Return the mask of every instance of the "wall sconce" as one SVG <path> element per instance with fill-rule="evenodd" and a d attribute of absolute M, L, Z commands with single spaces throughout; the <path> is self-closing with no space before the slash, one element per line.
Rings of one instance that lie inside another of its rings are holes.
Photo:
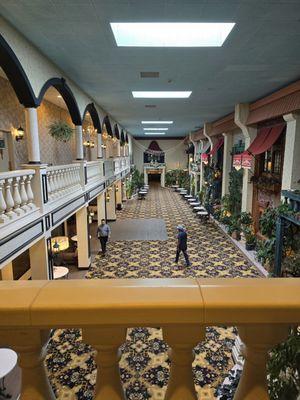
<path fill-rule="evenodd" d="M 95 147 L 95 143 L 92 141 L 87 140 L 85 141 L 84 141 L 83 145 L 86 147 L 94 148 Z"/>
<path fill-rule="evenodd" d="M 104 149 L 106 149 L 106 145 L 105 144 L 101 144 L 101 147 Z"/>
<path fill-rule="evenodd" d="M 193 157 L 190 157 L 189 160 L 191 164 L 193 161 Z"/>
<path fill-rule="evenodd" d="M 119 191 L 119 187 L 117 185 L 115 188 L 116 193 L 117 192 Z"/>
<path fill-rule="evenodd" d="M 24 136 L 25 133 L 23 128 L 20 126 L 16 131 L 15 140 L 18 141 L 23 140 Z"/>

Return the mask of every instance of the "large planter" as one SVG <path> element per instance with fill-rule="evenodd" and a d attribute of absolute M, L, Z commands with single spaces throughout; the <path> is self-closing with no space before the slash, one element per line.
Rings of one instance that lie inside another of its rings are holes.
<path fill-rule="evenodd" d="M 247 243 L 246 242 L 245 247 L 247 251 L 251 251 L 255 250 L 256 246 L 256 243 Z"/>

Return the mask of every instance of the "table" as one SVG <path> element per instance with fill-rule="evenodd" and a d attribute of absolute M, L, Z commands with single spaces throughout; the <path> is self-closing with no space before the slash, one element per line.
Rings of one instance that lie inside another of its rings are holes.
<path fill-rule="evenodd" d="M 75 242 L 79 241 L 78 240 L 77 235 L 75 235 L 71 237 L 71 240 Z"/>
<path fill-rule="evenodd" d="M 15 367 L 17 363 L 17 359 L 18 359 L 17 353 L 10 349 L 2 348 L 4 349 L 0 349 L 0 379 L 1 383 L 0 390 L 0 396 L 7 399 L 11 398 L 12 397 L 8 394 L 4 392 L 6 392 L 6 390 L 4 382 L 5 378 Z"/>
<path fill-rule="evenodd" d="M 68 278 L 69 270 L 67 267 L 59 266 L 54 266 L 53 269 L 53 276 L 54 280 L 61 279 L 65 278 L 66 279 Z"/>
<path fill-rule="evenodd" d="M 195 198 L 189 198 L 188 201 L 190 203 L 195 202 L 198 200 Z"/>
<path fill-rule="evenodd" d="M 194 207 L 195 206 L 200 206 L 201 203 L 196 201 L 197 202 L 191 202 L 190 205 Z"/>

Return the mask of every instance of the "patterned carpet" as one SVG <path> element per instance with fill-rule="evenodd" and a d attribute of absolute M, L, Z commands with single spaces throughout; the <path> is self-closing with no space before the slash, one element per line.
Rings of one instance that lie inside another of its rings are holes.
<path fill-rule="evenodd" d="M 124 210 L 118 212 L 118 219 L 143 218 L 147 224 L 147 218 L 162 218 L 165 222 L 169 238 L 165 241 L 113 241 L 108 244 L 108 255 L 104 258 L 97 256 L 85 278 L 91 279 L 183 277 L 258 277 L 259 273 L 213 223 L 202 225 L 186 202 L 177 193 L 154 186 L 150 190 L 146 200 L 132 200 L 127 202 Z M 120 363 L 121 380 L 128 400 L 163 400 L 169 376 L 169 361 L 167 355 L 167 345 L 163 340 L 161 330 L 153 328 L 135 328 L 128 330 L 127 339 L 122 348 L 122 357 Z M 49 344 L 46 362 L 50 380 L 58 399 L 77 400 L 92 400 L 96 376 L 95 365 L 93 359 L 93 350 L 82 342 L 80 330 L 56 330 Z M 200 400 L 215 399 L 215 390 L 224 379 L 228 371 L 232 367 L 231 352 L 235 336 L 235 329 L 208 327 L 205 341 L 198 345 L 195 350 L 196 357 L 193 365 L 196 389 Z M 174 262 L 176 247 L 176 228 L 177 224 L 185 224 L 188 234 L 188 251 L 192 265 L 186 269 L 182 257 L 177 266 Z"/>

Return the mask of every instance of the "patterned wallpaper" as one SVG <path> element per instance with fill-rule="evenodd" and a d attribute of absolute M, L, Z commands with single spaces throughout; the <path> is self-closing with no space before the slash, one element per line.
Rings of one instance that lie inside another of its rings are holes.
<path fill-rule="evenodd" d="M 52 138 L 48 133 L 48 127 L 50 123 L 56 120 L 64 120 L 73 127 L 69 113 L 65 110 L 49 102 L 44 100 L 38 110 L 39 130 L 41 162 L 55 165 L 71 163 L 75 158 L 75 136 L 69 143 L 59 142 Z M 25 129 L 25 116 L 23 106 L 19 104 L 18 100 L 9 82 L 5 79 L 0 77 L 0 129 L 9 130 L 13 127 L 17 129 L 20 125 Z M 22 141 L 17 142 L 13 140 L 16 168 L 20 168 L 20 165 L 28 161 L 27 157 L 26 132 L 25 137 Z"/>

